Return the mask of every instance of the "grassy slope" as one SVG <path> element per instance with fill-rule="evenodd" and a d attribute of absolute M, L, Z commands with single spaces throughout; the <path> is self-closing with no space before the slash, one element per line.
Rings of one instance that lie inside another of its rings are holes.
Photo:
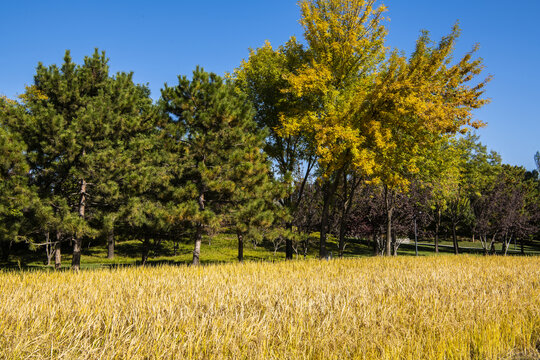
<path fill-rule="evenodd" d="M 536 359 L 540 354 L 540 263 L 537 257 L 481 257 L 461 256 L 374 258 L 322 261 L 305 261 L 214 265 L 197 268 L 182 266 L 133 267 L 80 272 L 0 272 L 0 359 L 111 359 L 227 358 L 242 359 L 334 359 L 353 358 L 376 359 Z"/>

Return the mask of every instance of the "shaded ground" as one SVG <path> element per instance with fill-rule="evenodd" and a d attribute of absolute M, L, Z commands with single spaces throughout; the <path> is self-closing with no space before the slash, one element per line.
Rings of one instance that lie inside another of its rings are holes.
<path fill-rule="evenodd" d="M 93 241 L 84 244 L 82 259 L 82 268 L 90 268 L 129 266 L 140 265 L 143 246 L 142 242 L 137 240 L 117 242 L 115 250 L 115 258 L 111 260 L 107 259 L 106 245 L 101 242 Z M 188 265 L 192 259 L 193 244 L 188 241 L 180 241 L 176 243 L 169 241 L 151 242 L 149 258 L 147 264 L 151 266 L 163 264 L 178 265 Z M 235 236 L 230 234 L 220 234 L 210 238 L 206 238 L 203 242 L 201 250 L 201 263 L 206 264 L 224 263 L 237 261 L 237 240 Z M 46 268 L 46 255 L 43 248 L 31 252 L 26 244 L 15 244 L 8 263 L 0 263 L 0 268 L 15 269 L 41 269 Z M 284 246 L 280 247 L 274 255 L 274 244 L 267 241 L 256 245 L 251 243 L 245 244 L 244 253 L 244 261 L 284 261 Z M 363 257 L 372 256 L 373 252 L 371 242 L 363 239 L 348 239 L 344 257 Z M 460 253 L 467 254 L 484 254 L 480 242 L 460 241 Z M 423 239 L 418 245 L 419 256 L 434 256 L 434 244 Z M 524 251 L 525 255 L 540 255 L 540 242 L 525 242 Z M 71 245 L 67 243 L 63 245 L 62 268 L 69 268 L 71 261 Z M 397 255 L 415 255 L 415 246 L 414 242 L 400 245 Z M 453 254 L 453 247 L 451 241 L 440 241 L 439 254 Z M 315 237 L 309 247 L 307 258 L 318 258 L 318 245 Z M 336 240 L 330 239 L 327 245 L 328 252 L 333 257 L 338 257 L 338 248 Z M 510 244 L 508 255 L 521 255 L 520 244 Z M 297 248 L 298 252 L 294 257 L 300 259 L 304 258 L 302 250 Z M 496 252 L 501 252 L 502 244 L 496 244 Z"/>

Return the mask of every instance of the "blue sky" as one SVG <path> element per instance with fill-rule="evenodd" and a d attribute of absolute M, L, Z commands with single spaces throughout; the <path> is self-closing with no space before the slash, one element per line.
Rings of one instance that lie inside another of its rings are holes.
<path fill-rule="evenodd" d="M 302 38 L 302 30 L 298 22 L 300 14 L 295 0 L 251 1 L 239 0 L 159 1 L 102 1 L 22 1 L 3 1 L 0 10 L 0 48 L 0 93 L 12 98 L 24 91 L 24 84 L 31 84 L 36 65 L 40 61 L 47 65 L 61 63 L 65 49 L 70 49 L 75 62 L 81 62 L 83 57 L 92 53 L 95 47 L 106 51 L 112 71 L 134 71 L 136 82 L 148 83 L 154 98 L 159 97 L 159 90 L 165 82 L 175 84 L 177 75 L 189 75 L 197 64 L 219 74 L 233 70 L 248 53 L 248 49 L 260 47 L 266 39 L 276 46 L 285 42 L 292 35 Z M 486 94 L 493 102 L 476 113 L 476 117 L 488 122 L 488 126 L 479 131 L 483 144 L 500 153 L 505 163 L 534 168 L 533 154 L 540 149 L 540 117 L 538 107 L 540 100 L 540 27 L 535 25 L 540 9 L 540 0 L 528 0 L 509 2 L 505 0 L 385 0 L 389 13 L 387 45 L 410 53 L 421 29 L 428 29 L 436 40 L 449 32 L 454 23 L 459 20 L 462 33 L 455 56 L 466 54 L 476 42 L 480 44 L 479 55 L 484 59 L 487 74 L 494 75 Z"/>

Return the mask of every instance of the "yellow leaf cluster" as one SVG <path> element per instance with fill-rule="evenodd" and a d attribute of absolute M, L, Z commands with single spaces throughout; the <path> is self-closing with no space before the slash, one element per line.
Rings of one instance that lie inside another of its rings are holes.
<path fill-rule="evenodd" d="M 31 100 L 48 100 L 48 98 L 43 92 L 39 90 L 36 86 L 32 85 L 33 86 L 25 86 L 25 93 L 19 95 L 19 97 L 23 102 L 27 102 Z"/>
<path fill-rule="evenodd" d="M 432 149 L 440 140 L 486 124 L 472 118 L 472 111 L 489 102 L 483 96 L 485 86 L 491 79 L 475 80 L 483 69 L 482 60 L 473 58 L 477 47 L 456 62 L 451 61 L 455 44 L 460 31 L 457 25 L 438 43 L 433 43 L 425 31 L 417 41 L 415 50 L 409 58 L 396 51 L 388 52 L 384 44 L 387 29 L 383 26 L 385 6 L 376 6 L 376 0 L 300 0 L 302 24 L 307 45 L 306 56 L 296 68 L 284 74 L 267 73 L 266 76 L 278 77 L 287 83 L 281 89 L 282 93 L 298 99 L 309 99 L 310 107 L 282 112 L 275 130 L 282 138 L 301 135 L 307 138 L 318 159 L 321 170 L 327 176 L 345 167 L 350 167 L 375 181 L 380 180 L 388 187 L 406 189 L 413 174 L 419 174 L 427 149 Z M 246 71 L 254 71 L 258 61 L 272 57 L 275 61 L 284 61 L 283 54 L 272 49 L 271 44 L 267 44 L 241 66 Z"/>

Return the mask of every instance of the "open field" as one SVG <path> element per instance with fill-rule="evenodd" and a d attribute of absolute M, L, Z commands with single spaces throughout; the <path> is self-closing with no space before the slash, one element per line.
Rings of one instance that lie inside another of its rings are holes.
<path fill-rule="evenodd" d="M 358 358 L 371 359 L 533 359 L 540 357 L 540 259 L 536 257 L 483 257 L 461 256 L 374 258 L 325 261 L 299 261 L 272 263 L 256 262 L 195 267 L 178 266 L 134 267 L 79 272 L 0 272 L 0 359 L 153 359 L 184 358 L 291 359 L 313 358 L 318 359 Z"/>

